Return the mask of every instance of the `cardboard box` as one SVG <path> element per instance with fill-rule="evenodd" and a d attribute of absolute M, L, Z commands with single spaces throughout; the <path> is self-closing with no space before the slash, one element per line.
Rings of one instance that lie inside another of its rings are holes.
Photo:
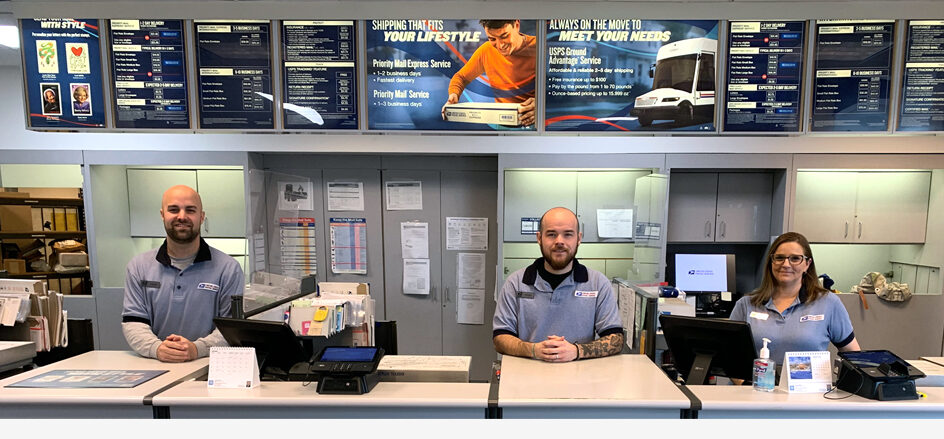
<path fill-rule="evenodd" d="M 33 231 L 31 206 L 25 205 L 0 205 L 0 231 L 7 232 L 29 232 Z"/>
<path fill-rule="evenodd" d="M 23 259 L 3 259 L 3 268 L 11 274 L 26 274 L 26 261 Z"/>
<path fill-rule="evenodd" d="M 83 267 L 88 265 L 88 257 L 87 253 L 83 252 L 73 252 L 69 253 L 58 253 L 58 259 L 60 264 L 65 267 Z"/>
<path fill-rule="evenodd" d="M 0 292 L 5 291 L 22 292 L 33 293 L 45 296 L 46 292 L 45 282 L 41 280 L 25 279 L 0 279 Z"/>
<path fill-rule="evenodd" d="M 465 383 L 469 382 L 469 373 L 471 362 L 471 356 L 428 356 L 406 355 L 387 355 L 382 358 L 377 370 L 380 381 L 413 382 L 460 382 Z"/>
<path fill-rule="evenodd" d="M 447 121 L 515 126 L 519 126 L 518 114 L 519 104 L 515 103 L 468 103 L 447 104 L 444 109 L 444 114 Z"/>

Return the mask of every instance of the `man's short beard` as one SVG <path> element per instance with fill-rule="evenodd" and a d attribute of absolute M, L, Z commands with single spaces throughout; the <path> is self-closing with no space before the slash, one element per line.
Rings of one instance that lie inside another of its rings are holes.
<path fill-rule="evenodd" d="M 551 267 L 552 270 L 562 270 L 568 266 L 576 257 L 576 247 L 573 253 L 566 260 L 561 263 L 554 261 L 551 256 L 543 246 L 541 249 L 543 257 L 547 265 Z"/>
<path fill-rule="evenodd" d="M 193 227 L 188 231 L 179 231 L 175 229 L 173 223 L 170 228 L 165 228 L 168 239 L 178 244 L 187 244 L 191 243 L 195 240 L 200 237 L 199 228 Z M 183 237 L 179 236 L 183 233 Z"/>

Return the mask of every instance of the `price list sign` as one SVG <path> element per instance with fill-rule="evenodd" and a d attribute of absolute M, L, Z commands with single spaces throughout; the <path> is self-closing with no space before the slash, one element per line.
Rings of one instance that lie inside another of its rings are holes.
<path fill-rule="evenodd" d="M 282 40 L 284 123 L 285 129 L 358 129 L 356 98 L 355 34 L 356 35 L 355 21 L 282 21 Z"/>
<path fill-rule="evenodd" d="M 821 20 L 817 22 L 812 122 L 811 130 L 815 132 L 858 131 L 887 131 L 889 116 L 888 102 L 895 26 L 894 20 Z"/>
<path fill-rule="evenodd" d="M 908 28 L 907 47 L 905 51 L 905 59 L 900 112 L 898 131 L 944 131 L 944 21 L 910 21 Z"/>
<path fill-rule="evenodd" d="M 101 128 L 105 126 L 100 34 L 99 19 L 56 18 L 52 19 L 25 19 L 20 21 L 23 63 L 29 127 L 66 129 Z"/>
<path fill-rule="evenodd" d="M 198 88 L 200 128 L 221 129 L 274 129 L 271 70 L 271 25 L 270 21 L 252 20 L 230 21 L 225 22 L 196 20 L 194 24 L 196 32 Z"/>
<path fill-rule="evenodd" d="M 800 120 L 805 21 L 756 21 L 744 22 L 736 21 L 730 23 L 724 131 L 772 132 L 796 132 L 800 130 Z"/>
<path fill-rule="evenodd" d="M 110 20 L 112 75 L 114 82 L 114 108 L 115 128 L 167 128 L 190 129 L 190 117 L 188 99 L 185 42 L 183 32 L 183 20 Z"/>

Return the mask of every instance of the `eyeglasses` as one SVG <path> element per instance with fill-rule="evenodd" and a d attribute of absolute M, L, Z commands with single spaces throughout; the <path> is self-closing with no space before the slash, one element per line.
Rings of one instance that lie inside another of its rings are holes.
<path fill-rule="evenodd" d="M 782 264 L 786 261 L 789 261 L 791 265 L 797 265 L 807 260 L 811 260 L 812 259 L 804 255 L 791 255 L 775 254 L 771 256 L 772 263 L 777 264 Z"/>

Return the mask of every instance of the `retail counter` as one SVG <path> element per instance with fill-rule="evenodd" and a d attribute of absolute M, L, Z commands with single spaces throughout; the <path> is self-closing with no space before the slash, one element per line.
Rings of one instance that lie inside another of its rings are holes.
<path fill-rule="evenodd" d="M 156 360 L 141 357 L 134 352 L 124 351 L 91 351 L 53 364 L 15 375 L 0 381 L 0 418 L 154 418 L 154 412 L 149 400 L 152 396 L 180 382 L 206 375 L 208 368 L 208 359 L 204 358 L 184 363 L 163 363 Z M 167 370 L 167 372 L 132 388 L 15 388 L 6 386 L 54 370 Z"/>
<path fill-rule="evenodd" d="M 645 355 L 622 355 L 564 363 L 551 363 L 505 355 L 502 363 L 498 403 L 504 418 L 679 418 L 691 407 L 691 400 Z"/>

